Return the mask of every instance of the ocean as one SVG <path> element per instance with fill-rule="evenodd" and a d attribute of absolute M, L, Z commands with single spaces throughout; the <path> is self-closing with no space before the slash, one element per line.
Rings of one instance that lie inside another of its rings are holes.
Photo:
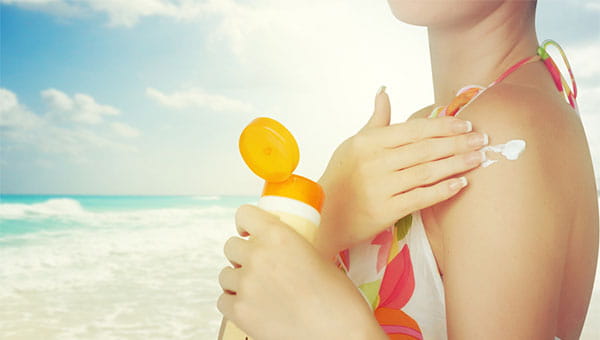
<path fill-rule="evenodd" d="M 237 206 L 246 203 L 256 203 L 257 197 L 211 196 L 103 196 L 1 195 L 0 200 L 0 338 L 5 339 L 186 339 L 215 340 L 222 318 L 216 307 L 216 300 L 221 292 L 217 277 L 222 267 L 229 265 L 221 250 L 226 239 L 236 233 L 233 217 Z M 600 339 L 600 290 L 596 287 L 582 339 Z"/>
<path fill-rule="evenodd" d="M 228 264 L 222 252 L 222 247 L 227 238 L 236 233 L 233 218 L 235 210 L 240 204 L 256 202 L 254 197 L 58 196 L 19 196 L 1 196 L 0 212 L 0 339 L 216 339 L 221 317 L 216 307 L 216 300 L 221 291 L 217 278 L 221 268 Z"/>

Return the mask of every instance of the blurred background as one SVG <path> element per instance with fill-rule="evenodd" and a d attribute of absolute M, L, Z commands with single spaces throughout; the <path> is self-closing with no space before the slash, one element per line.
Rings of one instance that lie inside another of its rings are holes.
<path fill-rule="evenodd" d="M 244 126 L 257 116 L 269 116 L 283 122 L 297 138 L 302 153 L 297 173 L 318 180 L 336 146 L 368 121 L 377 87 L 386 84 L 391 98 L 393 122 L 402 122 L 413 112 L 433 102 L 426 29 L 400 23 L 392 16 L 386 1 L 332 0 L 328 1 L 224 0 L 0 0 L 0 331 L 6 339 L 214 339 L 221 319 L 214 305 L 220 291 L 216 278 L 224 262 L 221 244 L 235 232 L 232 217 L 237 205 L 255 201 L 263 183 L 245 167 L 237 150 L 237 139 Z M 537 18 L 538 38 L 558 40 L 567 53 L 579 86 L 579 106 L 595 163 L 596 181 L 600 181 L 600 0 L 539 0 Z M 582 339 L 600 339 L 600 294 L 597 287 Z"/>

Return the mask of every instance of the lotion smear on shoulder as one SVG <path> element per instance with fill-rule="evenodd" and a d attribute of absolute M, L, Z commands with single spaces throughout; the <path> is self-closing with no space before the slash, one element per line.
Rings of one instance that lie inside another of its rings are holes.
<path fill-rule="evenodd" d="M 526 147 L 526 141 L 519 139 L 514 139 L 516 140 L 511 140 L 504 144 L 501 144 L 485 147 L 480 150 L 485 153 L 488 152 L 492 152 L 499 153 L 507 159 L 510 160 L 517 160 Z M 499 161 L 497 160 L 487 160 L 482 163 L 482 167 L 487 167 Z"/>

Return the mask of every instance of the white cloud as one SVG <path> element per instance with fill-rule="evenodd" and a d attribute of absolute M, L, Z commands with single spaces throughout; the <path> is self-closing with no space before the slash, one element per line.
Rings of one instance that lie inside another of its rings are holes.
<path fill-rule="evenodd" d="M 0 127 L 9 128 L 19 128 L 24 130 L 28 130 L 40 125 L 41 123 L 41 119 L 19 103 L 16 95 L 7 89 L 0 88 Z"/>
<path fill-rule="evenodd" d="M 110 125 L 114 132 L 115 132 L 119 135 L 125 137 L 136 137 L 140 135 L 140 131 L 137 129 L 132 127 L 127 124 L 120 122 L 114 122 Z"/>
<path fill-rule="evenodd" d="M 578 104 L 582 115 L 600 115 L 600 63 L 597 62 L 600 60 L 600 39 L 589 41 L 570 46 L 565 46 L 565 51 L 573 70 L 578 86 Z M 558 66 L 570 85 L 570 80 L 566 68 L 559 54 L 554 58 Z M 600 129 L 599 125 L 596 129 Z M 600 130 L 596 132 L 600 134 Z"/>
<path fill-rule="evenodd" d="M 588 9 L 598 11 L 600 11 L 600 0 L 587 0 L 583 3 L 585 4 L 585 8 Z"/>
<path fill-rule="evenodd" d="M 88 124 L 100 124 L 103 120 L 103 116 L 111 116 L 118 115 L 121 111 L 111 106 L 98 104 L 93 97 L 86 94 L 77 93 L 72 98 L 60 91 L 55 89 L 48 89 L 41 92 L 41 95 L 50 109 L 51 110 L 49 114 L 56 118 L 64 120 L 70 120 L 77 122 Z"/>
<path fill-rule="evenodd" d="M 600 116 L 600 84 L 594 86 L 587 86 L 579 88 L 577 101 L 578 102 L 579 110 L 582 115 L 596 115 Z M 600 130 L 596 133 L 600 136 Z M 598 125 L 598 130 L 600 127 Z"/>
<path fill-rule="evenodd" d="M 0 3 L 18 6 L 27 9 L 40 11 L 60 17 L 80 17 L 93 14 L 107 15 L 107 25 L 111 27 L 134 27 L 143 17 L 165 17 L 177 20 L 190 21 L 217 18 L 217 28 L 209 38 L 210 41 L 227 40 L 234 52 L 240 52 L 245 40 L 253 31 L 269 29 L 274 22 L 280 23 L 284 22 L 288 27 L 294 25 L 296 29 L 302 29 L 301 21 L 286 21 L 286 17 L 280 18 L 279 14 L 290 12 L 281 8 L 280 2 L 275 0 L 256 0 L 250 5 L 241 3 L 235 0 L 87 0 L 0 0 Z M 318 1 L 308 0 L 303 2 L 313 2 L 318 4 Z"/>
<path fill-rule="evenodd" d="M 72 110 L 74 105 L 73 100 L 69 96 L 62 92 L 55 89 L 48 89 L 41 92 L 42 97 L 46 102 L 48 106 L 52 109 L 60 111 L 68 111 Z"/>
<path fill-rule="evenodd" d="M 182 8 L 168 1 L 156 0 L 129 0 L 125 1 L 119 0 L 91 0 L 87 1 L 82 1 L 81 7 L 87 7 L 94 11 L 106 13 L 109 18 L 109 26 L 131 26 L 137 23 L 141 17 L 150 16 L 160 16 L 177 17 L 181 16 L 181 12 Z"/>
<path fill-rule="evenodd" d="M 566 50 L 567 56 L 574 70 L 575 76 L 579 79 L 594 79 L 600 83 L 600 63 L 598 62 L 600 59 L 600 39 L 595 39 L 597 40 L 590 41 L 574 46 L 569 46 Z M 559 58 L 554 59 L 561 65 L 563 61 Z"/>
<path fill-rule="evenodd" d="M 72 160 L 83 161 L 87 159 L 87 154 L 92 150 L 106 149 L 123 152 L 137 151 L 135 147 L 122 143 L 113 141 L 105 132 L 102 125 L 95 124 L 94 131 L 88 128 L 91 119 L 94 123 L 103 115 L 119 113 L 117 109 L 104 105 L 100 105 L 89 95 L 77 94 L 72 98 L 57 89 L 48 89 L 41 93 L 51 112 L 42 115 L 38 115 L 32 112 L 20 103 L 16 94 L 6 88 L 0 88 L 0 121 L 2 145 L 3 149 L 24 149 L 41 151 L 45 153 L 68 155 Z M 134 137 L 140 134 L 138 130 L 123 123 L 113 122 L 110 128 L 122 136 Z M 56 119 L 56 113 L 68 114 L 72 124 L 65 125 L 65 120 Z"/>
<path fill-rule="evenodd" d="M 202 17 L 206 14 L 221 11 L 236 3 L 232 0 L 160 0 L 47 0 L 0 0 L 2 4 L 16 5 L 23 8 L 41 11 L 63 17 L 75 17 L 93 13 L 101 13 L 108 17 L 108 25 L 114 27 L 131 27 L 138 23 L 141 18 L 152 16 L 160 16 L 173 18 L 179 20 L 187 20 Z"/>
<path fill-rule="evenodd" d="M 165 107 L 177 109 L 196 108 L 201 108 L 213 111 L 232 112 L 236 112 L 247 113 L 255 110 L 250 104 L 218 94 L 210 94 L 200 89 L 196 88 L 166 94 L 154 88 L 147 88 L 146 93 L 148 96 Z"/>
<path fill-rule="evenodd" d="M 72 17 L 81 16 L 83 13 L 80 8 L 70 3 L 72 1 L 58 0 L 0 0 L 0 4 L 15 5 L 25 9 L 36 10 L 45 12 L 54 15 L 62 17 Z"/>
<path fill-rule="evenodd" d="M 97 103 L 91 96 L 84 94 L 75 94 L 74 99 L 77 109 L 73 117 L 74 120 L 83 122 L 93 124 L 97 123 L 101 121 L 103 115 L 117 115 L 120 113 L 118 109 L 107 105 L 101 105 Z"/>

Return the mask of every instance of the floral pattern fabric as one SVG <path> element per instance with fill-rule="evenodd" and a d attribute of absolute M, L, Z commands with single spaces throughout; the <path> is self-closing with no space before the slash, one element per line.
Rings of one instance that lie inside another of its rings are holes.
<path fill-rule="evenodd" d="M 444 292 L 443 285 L 423 224 L 420 212 L 418 211 L 401 219 L 369 241 L 340 252 L 338 259 L 338 265 L 356 285 L 373 310 L 375 317 L 391 340 L 447 339 Z M 564 52 L 556 42 L 547 39 L 539 48 L 536 55 L 523 59 L 508 69 L 487 87 L 472 85 L 460 89 L 449 105 L 434 108 L 429 118 L 448 115 L 455 116 L 486 90 L 500 82 L 513 72 L 522 66 L 535 61 L 543 61 L 549 71 L 558 90 L 563 93 L 571 106 L 577 111 L 577 88 L 572 71 Z M 552 45 L 557 47 L 567 67 L 571 80 L 572 90 L 562 76 L 556 65 L 545 49 Z"/>

